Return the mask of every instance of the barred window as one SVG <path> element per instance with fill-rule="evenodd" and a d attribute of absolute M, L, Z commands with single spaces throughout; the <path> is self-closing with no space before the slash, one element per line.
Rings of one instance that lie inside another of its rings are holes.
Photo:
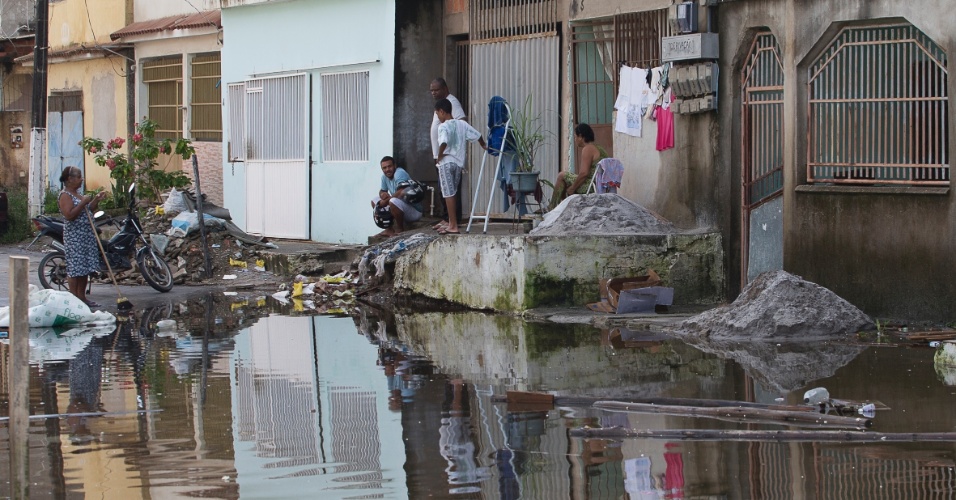
<path fill-rule="evenodd" d="M 191 63 L 190 134 L 193 139 L 199 141 L 222 141 L 221 69 L 220 53 L 195 55 Z"/>
<path fill-rule="evenodd" d="M 329 74 L 321 74 L 322 99 L 323 161 L 368 161 L 369 144 L 369 71 Z"/>
<path fill-rule="evenodd" d="M 926 35 L 911 24 L 843 28 L 809 68 L 808 183 L 947 186 L 950 182 L 948 127 L 947 61 L 945 52 Z"/>
<path fill-rule="evenodd" d="M 490 40 L 494 39 L 547 34 L 554 34 L 557 29 L 557 0 L 469 0 L 469 6 L 470 36 L 472 40 Z"/>
<path fill-rule="evenodd" d="M 621 65 L 649 68 L 661 65 L 661 38 L 671 35 L 666 8 L 618 15 L 612 18 L 576 22 L 571 25 L 571 37 L 573 64 L 573 82 L 575 121 L 600 126 L 610 127 Z"/>
<path fill-rule="evenodd" d="M 144 61 L 143 66 L 143 81 L 146 87 L 147 95 L 147 116 L 158 123 L 155 138 L 160 139 L 176 139 L 182 136 L 182 95 L 183 69 L 182 56 L 177 55 Z"/>

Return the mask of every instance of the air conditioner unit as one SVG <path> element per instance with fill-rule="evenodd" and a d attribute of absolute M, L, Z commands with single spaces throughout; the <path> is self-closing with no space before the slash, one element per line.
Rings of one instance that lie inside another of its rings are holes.
<path fill-rule="evenodd" d="M 688 1 L 677 5 L 677 17 L 678 33 L 694 33 L 698 31 L 698 5 L 696 2 Z"/>

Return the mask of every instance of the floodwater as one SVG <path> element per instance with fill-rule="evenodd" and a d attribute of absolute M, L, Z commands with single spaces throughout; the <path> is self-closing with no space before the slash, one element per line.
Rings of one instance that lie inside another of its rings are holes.
<path fill-rule="evenodd" d="M 956 442 L 842 443 L 575 437 L 573 429 L 618 426 L 635 429 L 782 430 L 803 428 L 659 414 L 612 412 L 582 405 L 522 406 L 500 402 L 507 391 L 548 391 L 562 397 L 628 398 L 633 397 L 699 398 L 798 404 L 807 388 L 826 386 L 833 398 L 881 403 L 869 433 L 939 433 L 956 431 L 956 390 L 934 371 L 932 348 L 878 343 L 696 345 L 622 330 L 603 331 L 584 326 L 528 323 L 520 319 L 479 313 L 421 312 L 406 316 L 378 317 L 368 310 L 355 318 L 274 313 L 266 302 L 219 296 L 142 311 L 116 329 L 64 332 L 36 329 L 31 334 L 30 495 L 34 498 L 297 498 L 758 499 L 956 498 Z M 11 495 L 7 418 L 0 420 L 0 497 Z M 0 345 L 0 417 L 8 414 L 6 368 L 11 361 L 8 345 Z M 155 322 L 166 318 L 177 320 L 176 329 L 156 329 Z"/>

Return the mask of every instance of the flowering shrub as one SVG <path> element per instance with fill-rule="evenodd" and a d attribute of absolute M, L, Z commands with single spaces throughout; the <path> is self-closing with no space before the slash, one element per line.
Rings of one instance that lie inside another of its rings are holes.
<path fill-rule="evenodd" d="M 185 160 L 190 158 L 195 153 L 190 141 L 182 138 L 174 142 L 168 139 L 160 141 L 155 139 L 156 121 L 145 119 L 135 125 L 136 131 L 130 139 L 129 153 L 124 152 L 123 147 L 127 141 L 119 137 L 106 141 L 96 138 L 86 137 L 79 143 L 85 152 L 94 156 L 94 160 L 98 165 L 107 167 L 110 171 L 114 204 L 118 207 L 125 206 L 128 202 L 127 195 L 130 184 L 135 181 L 141 198 L 157 203 L 161 202 L 160 194 L 173 187 L 180 188 L 187 186 L 191 181 L 181 170 L 167 171 L 157 168 L 159 155 L 176 153 Z"/>

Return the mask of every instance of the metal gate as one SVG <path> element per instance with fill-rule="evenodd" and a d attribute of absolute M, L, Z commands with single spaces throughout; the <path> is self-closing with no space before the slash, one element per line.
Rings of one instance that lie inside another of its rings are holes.
<path fill-rule="evenodd" d="M 523 107 L 527 99 L 531 98 L 531 116 L 539 116 L 546 142 L 535 157 L 536 169 L 540 171 L 540 179 L 554 180 L 559 170 L 560 116 L 559 88 L 561 80 L 559 70 L 559 38 L 555 36 L 538 36 L 524 39 L 478 43 L 473 42 L 470 57 L 471 66 L 469 92 L 469 108 L 466 112 L 472 125 L 484 134 L 487 130 L 488 104 L 492 96 L 501 96 L 509 102 L 513 113 Z M 482 150 L 474 146 L 470 151 L 467 175 L 468 183 L 463 189 L 468 196 L 463 197 L 465 211 L 470 210 L 471 197 L 476 185 Z M 490 179 L 494 172 L 495 157 L 489 156 L 478 199 L 487 200 L 492 188 L 497 188 L 497 182 Z M 500 191 L 496 196 L 501 199 Z"/>
<path fill-rule="evenodd" d="M 756 35 L 742 71 L 742 219 L 741 232 L 742 238 L 741 281 L 744 285 L 762 271 L 782 269 L 783 242 L 782 219 L 783 159 L 783 111 L 784 77 L 779 47 L 773 33 L 761 32 Z"/>
<path fill-rule="evenodd" d="M 309 75 L 302 73 L 247 80 L 244 84 L 230 84 L 230 160 L 245 160 L 246 168 L 246 232 L 279 238 L 306 239 L 310 238 L 310 171 L 308 146 L 309 122 Z"/>

